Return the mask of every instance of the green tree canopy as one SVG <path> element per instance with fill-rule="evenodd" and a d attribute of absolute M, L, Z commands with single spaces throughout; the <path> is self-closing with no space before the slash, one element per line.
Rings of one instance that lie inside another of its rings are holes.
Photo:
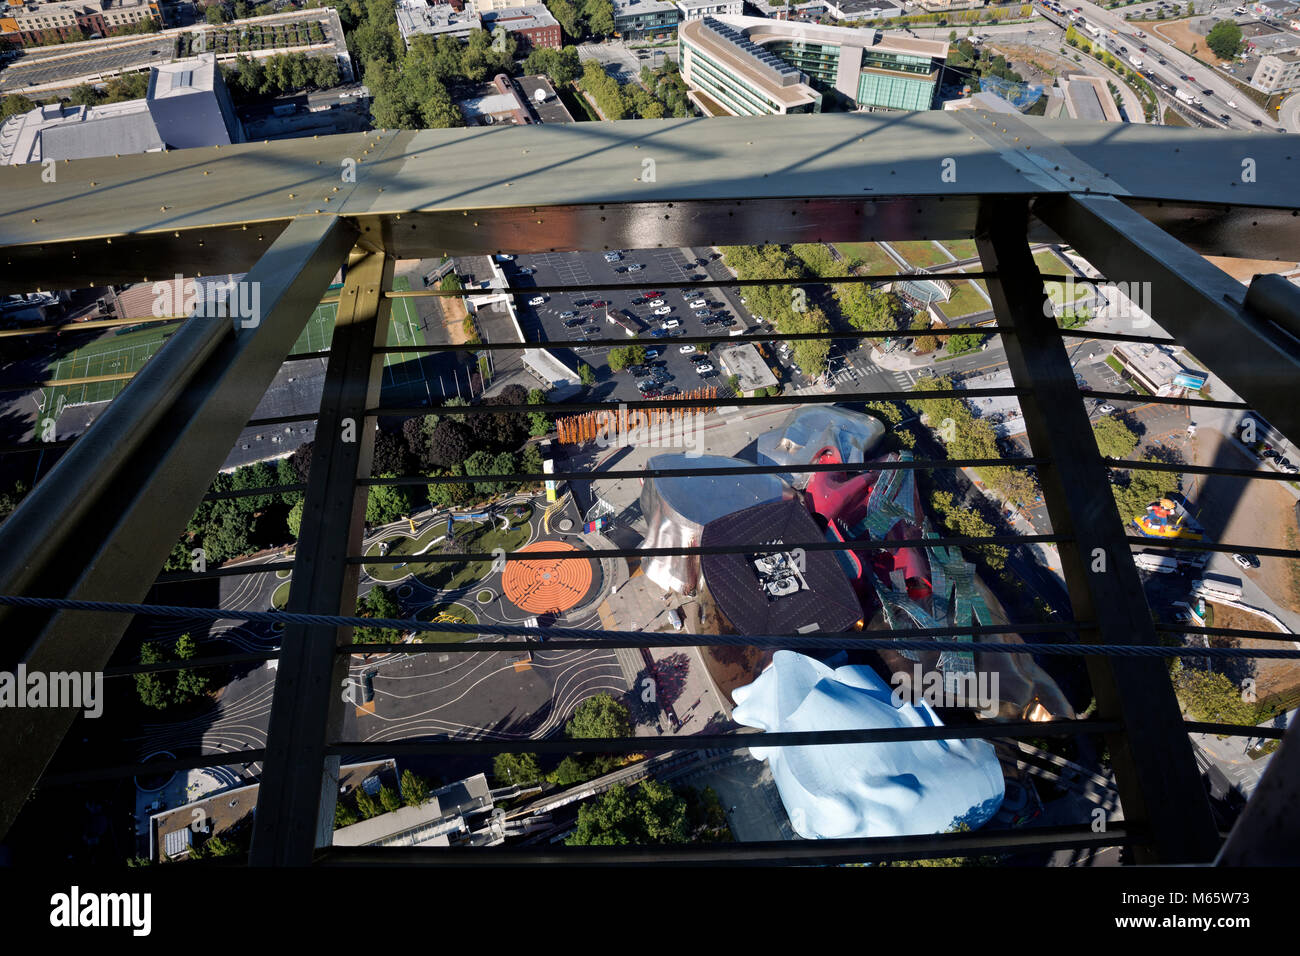
<path fill-rule="evenodd" d="M 665 784 L 652 780 L 647 780 L 631 788 L 616 785 L 600 797 L 579 807 L 577 828 L 566 841 L 566 845 L 656 845 L 686 843 L 689 838 L 686 802 Z"/>
<path fill-rule="evenodd" d="M 1099 417 L 1091 423 L 1098 450 L 1103 457 L 1119 459 L 1126 458 L 1138 444 L 1138 437 L 1124 421 L 1111 415 Z"/>
<path fill-rule="evenodd" d="M 497 783 L 502 786 L 523 785 L 532 784 L 544 778 L 536 755 L 529 753 L 500 753 L 494 758 L 493 771 Z"/>
<path fill-rule="evenodd" d="M 632 733 L 627 707 L 607 693 L 601 693 L 588 698 L 577 707 L 571 720 L 566 724 L 565 731 L 569 737 L 579 739 L 609 737 L 630 737 Z"/>
<path fill-rule="evenodd" d="M 1242 33 L 1240 28 L 1232 19 L 1225 19 L 1216 24 L 1208 33 L 1206 39 L 1207 43 L 1215 55 L 1223 59 L 1233 59 L 1240 53 L 1243 45 Z"/>

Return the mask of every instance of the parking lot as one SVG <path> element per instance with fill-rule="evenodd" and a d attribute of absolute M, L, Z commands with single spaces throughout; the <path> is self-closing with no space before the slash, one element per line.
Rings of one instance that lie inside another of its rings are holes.
<path fill-rule="evenodd" d="M 625 328 L 606 319 L 606 312 L 632 326 L 638 339 L 659 338 L 659 343 L 646 345 L 647 349 L 659 351 L 652 361 L 658 362 L 666 393 L 674 388 L 684 392 L 701 385 L 725 386 L 726 378 L 716 366 L 714 375 L 699 375 L 691 352 L 683 353 L 677 337 L 723 334 L 753 325 L 749 315 L 737 314 L 732 299 L 722 295 L 718 286 L 703 285 L 693 290 L 660 289 L 663 294 L 647 302 L 647 291 L 621 290 L 617 287 L 633 283 L 683 282 L 707 273 L 698 260 L 715 254 L 713 250 L 656 249 L 623 251 L 621 260 L 607 263 L 602 252 L 530 254 L 502 264 L 512 285 L 521 287 L 569 285 L 575 291 L 548 296 L 543 304 L 531 305 L 529 295 L 518 296 L 519 318 L 526 338 L 569 347 L 556 350 L 559 357 L 567 363 L 586 362 L 597 373 L 595 395 L 608 401 L 638 400 L 637 377 L 626 371 L 612 374 L 605 361 L 609 346 L 589 346 L 587 341 L 624 335 Z M 715 307 L 706 307 L 711 315 L 729 315 L 736 320 L 731 326 L 716 324 L 706 327 L 689 303 L 702 300 Z M 714 276 L 722 275 L 718 261 L 708 265 Z M 677 326 L 664 330 L 664 323 L 676 320 Z"/>

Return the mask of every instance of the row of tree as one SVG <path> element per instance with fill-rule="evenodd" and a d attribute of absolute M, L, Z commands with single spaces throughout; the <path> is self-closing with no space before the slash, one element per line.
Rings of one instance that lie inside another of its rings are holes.
<path fill-rule="evenodd" d="M 400 795 L 388 786 L 382 786 L 374 798 L 362 787 L 356 788 L 351 801 L 341 799 L 336 802 L 334 828 L 346 826 L 386 813 L 395 811 L 403 806 L 418 807 L 428 800 L 430 791 L 428 781 L 408 769 L 402 772 L 399 782 Z"/>
<path fill-rule="evenodd" d="M 606 37 L 612 35 L 615 29 L 613 3 L 609 0 L 545 0 L 545 5 L 568 37 L 577 42 L 589 36 L 596 37 Z"/>
<path fill-rule="evenodd" d="M 314 56 L 299 52 L 272 55 L 267 58 L 251 58 L 241 53 L 233 63 L 221 65 L 223 77 L 236 101 L 247 102 L 305 89 L 326 89 L 339 85 L 341 77 L 337 62 L 333 56 Z"/>

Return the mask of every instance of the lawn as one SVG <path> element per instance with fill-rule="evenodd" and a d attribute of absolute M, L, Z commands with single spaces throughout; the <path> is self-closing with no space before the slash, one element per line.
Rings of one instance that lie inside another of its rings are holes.
<path fill-rule="evenodd" d="M 438 619 L 445 621 L 454 621 L 467 624 L 478 624 L 478 616 L 463 604 L 452 602 L 436 604 L 422 609 L 415 615 L 417 620 L 429 622 Z M 470 633 L 417 631 L 416 641 L 420 643 L 458 643 L 472 639 L 477 635 Z"/>
<path fill-rule="evenodd" d="M 502 530 L 499 522 L 491 526 L 483 521 L 466 528 L 458 526 L 455 541 L 442 543 L 441 550 L 453 552 L 467 552 L 490 553 L 499 548 L 507 552 L 518 550 L 527 542 L 531 534 L 531 526 L 526 523 L 513 526 L 508 530 Z M 491 572 L 491 560 L 480 560 L 463 563 L 442 563 L 419 575 L 420 581 L 435 591 L 454 591 L 465 587 L 488 576 Z"/>
<path fill-rule="evenodd" d="M 272 605 L 274 608 L 281 609 L 285 606 L 290 592 L 291 582 L 287 581 L 277 587 L 272 598 Z"/>
<path fill-rule="evenodd" d="M 847 258 L 859 261 L 866 269 L 869 274 L 893 274 L 897 272 L 897 266 L 880 247 L 877 243 L 871 242 L 865 243 L 843 242 L 835 244 L 836 248 Z"/>
<path fill-rule="evenodd" d="M 924 240 L 890 241 L 890 246 L 904 257 L 908 262 L 917 267 L 931 267 L 945 264 L 950 261 L 932 241 Z"/>
<path fill-rule="evenodd" d="M 419 552 L 440 536 L 446 534 L 445 523 L 435 522 L 417 538 L 402 536 L 386 539 L 382 542 L 377 542 L 366 551 L 367 556 L 379 555 L 380 544 L 388 544 L 387 554 L 392 556 L 413 555 Z M 372 564 L 363 565 L 372 578 L 382 581 L 396 581 L 416 571 L 425 571 L 435 566 L 425 563 L 399 565 L 395 564 Z"/>
<path fill-rule="evenodd" d="M 972 285 L 970 280 L 946 280 L 951 282 L 954 288 L 954 292 L 951 298 L 946 302 L 938 303 L 939 308 L 948 318 L 957 318 L 990 310 L 991 306 Z"/>
<path fill-rule="evenodd" d="M 974 240 L 964 239 L 952 240 L 941 241 L 941 244 L 952 254 L 959 259 L 965 259 L 972 258 L 978 255 L 978 251 Z"/>
<path fill-rule="evenodd" d="M 137 372 L 159 349 L 166 339 L 180 327 L 180 323 L 166 325 L 158 324 L 121 334 L 106 334 L 66 355 L 47 368 L 46 375 L 53 380 Z M 69 386 L 54 386 L 43 391 L 42 411 L 49 409 L 52 414 L 62 405 L 110 401 L 125 387 L 129 379 L 115 381 Z"/>

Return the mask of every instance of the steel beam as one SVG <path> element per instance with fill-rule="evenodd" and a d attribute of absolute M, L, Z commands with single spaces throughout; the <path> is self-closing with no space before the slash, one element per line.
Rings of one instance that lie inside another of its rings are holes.
<path fill-rule="evenodd" d="M 1078 631 L 1081 642 L 1154 645 L 1158 642 L 1107 477 L 1043 283 L 1025 238 L 1026 205 L 1010 199 L 1004 212 L 993 219 L 977 243 L 984 267 L 1000 274 L 987 285 L 999 323 L 1014 326 L 1016 334 L 1002 339 L 1014 382 L 1024 391 L 1020 400 L 1033 453 L 1051 459 L 1038 471 L 1053 531 L 1069 538 L 1059 549 L 1074 619 L 1097 622 L 1095 628 Z M 1087 660 L 1100 719 L 1123 721 L 1124 733 L 1106 733 L 1126 821 L 1150 833 L 1151 842 L 1137 851 L 1142 862 L 1179 863 L 1208 862 L 1218 849 L 1218 837 L 1165 666 L 1160 660 L 1098 657 Z"/>
<path fill-rule="evenodd" d="M 355 609 L 361 567 L 345 557 L 361 549 L 368 489 L 356 480 L 371 473 L 375 425 L 364 412 L 378 401 L 384 356 L 373 351 L 386 342 L 392 301 L 382 294 L 393 285 L 394 260 L 379 252 L 354 254 L 342 289 L 324 385 L 287 611 L 350 616 Z M 344 714 L 341 685 L 348 674 L 348 657 L 335 653 L 339 644 L 351 644 L 351 628 L 294 624 L 285 628 L 267 737 L 267 750 L 250 853 L 251 865 L 307 865 L 318 847 L 330 845 L 338 783 L 339 757 L 326 755 L 326 746 L 341 735 Z"/>
<path fill-rule="evenodd" d="M 256 327 L 237 329 L 230 318 L 192 318 L 176 332 L 0 528 L 0 592 L 89 600 L 143 602 L 167 557 L 337 269 L 354 237 L 350 225 L 325 217 L 296 222 L 263 256 L 246 278 L 259 284 L 262 309 Z M 11 610 L 0 612 L 3 664 L 25 663 L 29 672 L 81 672 L 102 670 L 131 619 L 121 614 Z M 6 832 L 76 716 L 76 710 L 6 708 L 0 712 L 0 765 L 5 768 L 6 785 L 0 793 L 0 838 Z"/>
<path fill-rule="evenodd" d="M 1213 371 L 1288 437 L 1300 440 L 1300 405 L 1294 401 L 1294 390 L 1300 379 L 1300 345 L 1277 324 L 1245 305 L 1246 292 L 1241 283 L 1115 198 L 1074 194 L 1037 198 L 1032 211 L 1066 239 L 1086 259 L 1104 274 L 1148 281 L 1151 318 L 1190 352 L 1213 364 Z"/>

